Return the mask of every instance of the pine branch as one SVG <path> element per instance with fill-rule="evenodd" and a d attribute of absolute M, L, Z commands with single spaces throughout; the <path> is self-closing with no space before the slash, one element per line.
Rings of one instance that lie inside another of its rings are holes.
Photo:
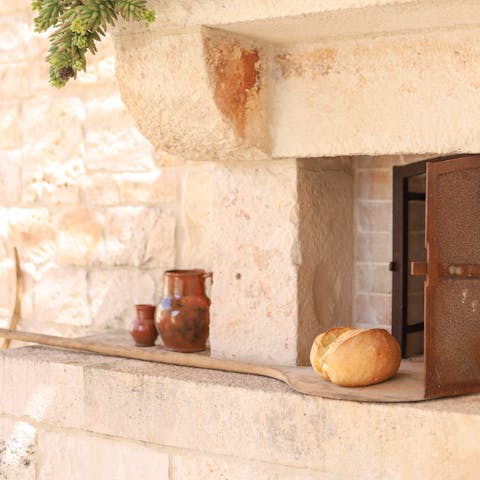
<path fill-rule="evenodd" d="M 49 37 L 50 43 L 49 55 L 45 58 L 50 64 L 49 76 L 51 85 L 55 87 L 63 87 L 70 78 L 76 78 L 78 71 L 86 70 L 86 60 L 85 56 L 87 51 L 95 54 L 97 50 L 96 43 L 100 42 L 105 35 L 109 25 L 114 25 L 119 16 L 126 20 L 151 22 L 155 21 L 155 11 L 147 9 L 146 0 L 32 0 L 32 8 L 39 12 L 35 20 L 35 32 L 42 32 L 53 29 Z"/>

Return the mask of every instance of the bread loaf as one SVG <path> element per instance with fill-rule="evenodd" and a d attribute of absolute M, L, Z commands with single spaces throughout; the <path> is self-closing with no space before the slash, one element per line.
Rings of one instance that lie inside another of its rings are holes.
<path fill-rule="evenodd" d="M 357 387 L 379 383 L 388 379 L 396 373 L 400 365 L 401 357 L 400 347 L 394 337 L 385 330 L 381 329 L 356 329 L 348 327 L 336 327 L 328 330 L 315 338 L 310 354 L 310 361 L 315 371 L 324 378 L 340 386 Z"/>

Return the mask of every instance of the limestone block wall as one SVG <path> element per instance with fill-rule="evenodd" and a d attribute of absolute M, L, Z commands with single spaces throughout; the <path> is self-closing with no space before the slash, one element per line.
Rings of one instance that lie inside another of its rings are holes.
<path fill-rule="evenodd" d="M 207 370 L 201 370 L 35 347 L 27 347 L 0 353 L 0 384 L 7 387 L 0 389 L 0 478 L 11 480 L 129 480 L 133 479 L 178 480 L 372 480 L 477 479 L 480 475 L 478 459 L 478 432 L 480 428 L 480 395 L 472 395 L 426 402 L 399 404 L 363 403 L 325 399 L 296 393 L 283 383 L 267 378 Z"/>
<path fill-rule="evenodd" d="M 154 150 L 139 132 L 120 98 L 114 74 L 114 50 L 111 40 L 102 43 L 96 56 L 90 58 L 88 71 L 61 91 L 48 86 L 48 67 L 44 60 L 48 47 L 47 38 L 33 32 L 30 2 L 25 0 L 10 0 L 0 6 L 0 325 L 5 326 L 13 305 L 13 277 L 12 246 L 18 246 L 24 276 L 23 315 L 20 328 L 64 335 L 80 335 L 92 330 L 128 326 L 133 314 L 133 304 L 137 302 L 156 302 L 162 293 L 162 271 L 170 267 L 193 266 L 211 268 L 210 230 L 211 220 L 211 184 L 212 166 L 206 162 L 191 164 L 182 159 Z"/>

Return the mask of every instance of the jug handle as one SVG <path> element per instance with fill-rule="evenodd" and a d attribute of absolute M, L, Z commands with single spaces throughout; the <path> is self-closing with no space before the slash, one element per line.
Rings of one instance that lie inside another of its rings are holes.
<path fill-rule="evenodd" d="M 208 297 L 210 301 L 210 297 L 211 289 L 213 282 L 213 272 L 207 272 L 202 275 L 202 277 L 205 285 L 205 281 L 208 279 L 210 279 L 210 285 Z"/>

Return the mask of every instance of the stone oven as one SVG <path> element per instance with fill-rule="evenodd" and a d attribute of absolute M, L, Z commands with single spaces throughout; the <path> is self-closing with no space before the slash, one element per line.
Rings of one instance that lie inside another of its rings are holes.
<path fill-rule="evenodd" d="M 151 0 L 158 17 L 153 25 L 119 24 L 112 33 L 115 49 L 116 75 L 122 99 L 142 134 L 154 147 L 155 175 L 142 162 L 140 140 L 124 155 L 102 157 L 112 137 L 90 132 L 84 117 L 96 126 L 105 125 L 119 98 L 104 99 L 99 109 L 93 95 L 78 101 L 59 95 L 58 131 L 68 121 L 76 126 L 78 150 L 73 146 L 69 156 L 86 160 L 28 174 L 18 211 L 7 221 L 27 264 L 24 321 L 33 329 L 39 326 L 32 318 L 57 320 L 57 311 L 72 321 L 61 333 L 74 334 L 127 325 L 133 301 L 157 301 L 161 290 L 161 273 L 169 267 L 202 267 L 213 271 L 210 344 L 214 355 L 247 361 L 288 365 L 305 365 L 314 335 L 332 325 L 392 328 L 392 277 L 398 272 L 392 252 L 400 216 L 393 216 L 397 181 L 414 171 L 409 229 L 413 260 L 423 260 L 425 180 L 417 165 L 433 157 L 480 152 L 480 5 L 479 1 L 415 0 Z M 0 355 L 0 468 L 14 478 L 69 478 L 71 471 L 82 474 L 77 478 L 241 479 L 254 478 L 277 480 L 478 478 L 480 412 L 478 395 L 414 404 L 364 404 L 299 395 L 277 381 L 257 377 L 152 364 L 28 346 Z M 407 295 L 413 324 L 420 323 L 422 278 L 418 277 Z M 31 99 L 11 108 L 13 120 L 35 106 Z M 102 66 L 88 72 L 82 81 L 102 80 Z M 420 326 L 414 328 L 410 353 L 419 351 Z M 25 205 L 32 205 L 31 194 L 42 208 L 27 212 Z M 50 210 L 54 212 L 57 234 L 49 227 Z M 72 200 L 82 203 L 70 212 L 64 204 Z M 85 186 L 75 183 L 85 172 L 89 175 Z M 34 158 L 36 145 L 22 147 Z M 35 267 L 56 261 L 54 270 Z"/>
<path fill-rule="evenodd" d="M 212 2 L 202 2 L 183 12 L 164 4 L 158 22 L 148 31 L 127 24 L 116 30 L 117 76 L 124 101 L 143 133 L 157 148 L 194 160 L 216 161 L 213 189 L 213 268 L 215 275 L 211 337 L 212 350 L 217 354 L 245 359 L 285 364 L 305 364 L 312 339 L 317 332 L 335 324 L 380 325 L 389 327 L 391 320 L 391 291 L 392 167 L 454 152 L 474 152 L 479 150 L 474 124 L 479 117 L 479 70 L 474 58 L 479 47 L 473 25 L 478 7 L 471 1 L 455 7 L 447 2 L 362 2 L 328 5 L 316 2 L 276 3 L 276 13 L 269 12 L 267 4 L 244 5 L 241 11 L 228 2 L 220 9 Z"/>

